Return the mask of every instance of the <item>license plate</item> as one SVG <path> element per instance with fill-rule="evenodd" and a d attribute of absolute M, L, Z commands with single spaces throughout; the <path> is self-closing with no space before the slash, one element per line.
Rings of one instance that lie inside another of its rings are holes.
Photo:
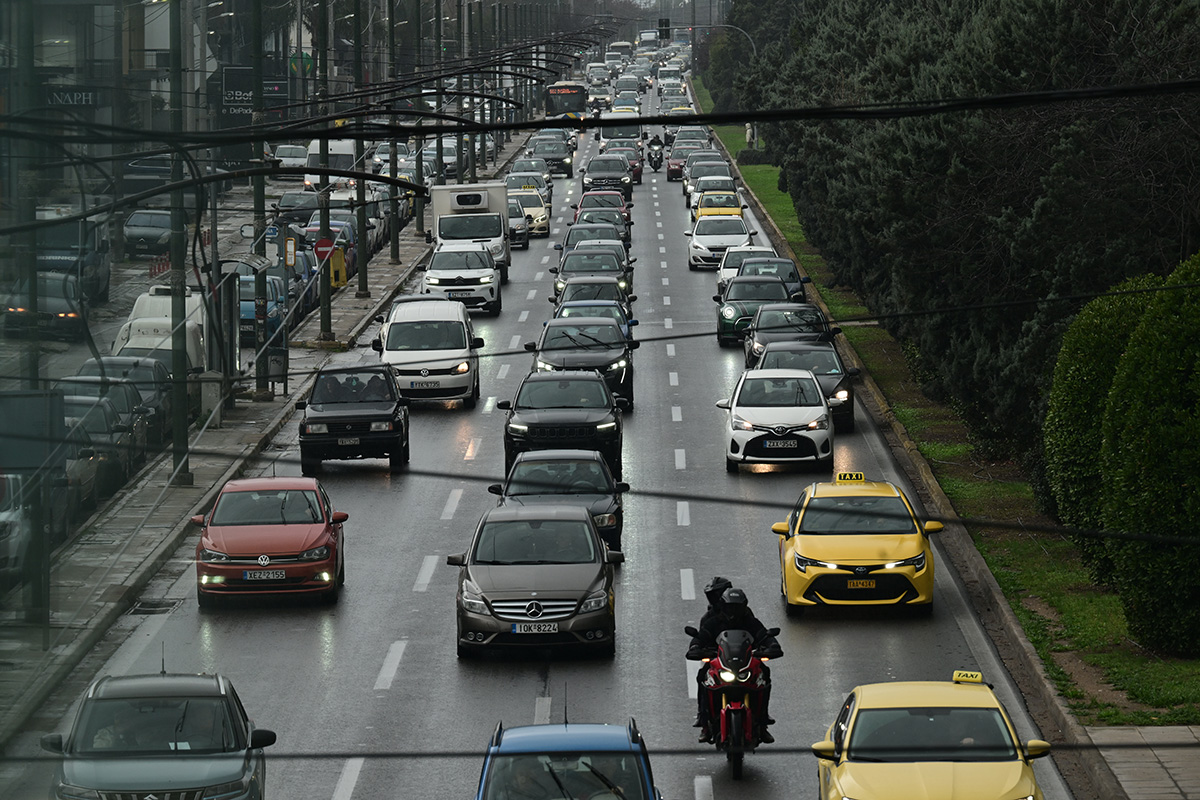
<path fill-rule="evenodd" d="M 254 332 L 254 326 L 251 322 L 247 324 L 241 324 L 239 327 L 241 332 Z"/>
<path fill-rule="evenodd" d="M 799 446 L 797 440 L 787 439 L 785 440 L 765 440 L 763 443 L 764 448 L 769 449 L 778 449 L 795 448 Z"/>
<path fill-rule="evenodd" d="M 511 628 L 511 632 L 515 634 L 533 634 L 558 633 L 558 626 L 557 622 L 544 622 L 542 623 L 512 623 Z"/>
<path fill-rule="evenodd" d="M 539 187 L 532 185 L 523 185 L 521 190 L 537 191 Z"/>
<path fill-rule="evenodd" d="M 872 589 L 876 588 L 876 581 L 873 579 L 847 579 L 847 589 Z"/>
<path fill-rule="evenodd" d="M 472 296 L 472 293 L 467 291 L 452 291 L 447 293 L 450 298 L 468 298 Z"/>
<path fill-rule="evenodd" d="M 360 444 L 360 437 L 344 437 L 338 439 L 338 446 L 355 446 Z"/>
<path fill-rule="evenodd" d="M 281 569 L 279 570 L 250 570 L 244 571 L 243 575 L 245 580 L 281 580 L 286 578 L 286 571 Z"/>
<path fill-rule="evenodd" d="M 410 388 L 415 389 L 423 389 L 440 388 L 440 381 L 433 380 L 435 381 L 410 381 Z"/>

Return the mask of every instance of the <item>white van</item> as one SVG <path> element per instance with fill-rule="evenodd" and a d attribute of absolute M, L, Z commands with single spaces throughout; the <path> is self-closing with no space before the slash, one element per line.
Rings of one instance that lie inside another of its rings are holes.
<path fill-rule="evenodd" d="M 456 300 L 416 295 L 396 299 L 386 317 L 376 318 L 382 323 L 379 337 L 372 341 L 371 348 L 380 353 L 382 361 L 392 366 L 402 395 L 411 399 L 426 400 L 462 400 L 465 409 L 476 407 L 480 394 L 477 350 L 484 346 L 484 340 L 475 336 L 466 306 Z"/>
<path fill-rule="evenodd" d="M 497 317 L 502 310 L 501 275 L 499 268 L 487 247 L 482 243 L 472 242 L 450 241 L 441 243 L 432 255 L 429 262 L 421 267 L 423 273 L 421 289 L 422 294 L 442 296 L 462 303 L 469 308 L 481 308 Z"/>
<path fill-rule="evenodd" d="M 355 140 L 328 140 L 328 169 L 355 170 Z M 307 167 L 319 167 L 321 163 L 321 140 L 312 140 L 309 144 L 307 150 Z M 343 188 L 353 185 L 352 179 L 344 176 L 331 176 L 326 177 L 329 185 L 334 188 Z M 319 187 L 321 180 L 321 176 L 315 173 L 306 173 L 304 181 L 306 187 Z M 359 165 L 360 171 L 370 171 Z"/>
<path fill-rule="evenodd" d="M 125 324 L 120 328 L 112 345 L 112 352 L 115 353 L 129 341 L 131 324 L 138 320 L 146 318 L 169 318 L 173 316 L 172 308 L 171 287 L 166 285 L 152 285 L 149 290 L 137 298 Z M 184 287 L 185 319 L 190 322 L 196 323 L 202 335 L 208 334 L 207 324 L 207 314 L 202 295 L 189 287 Z"/>

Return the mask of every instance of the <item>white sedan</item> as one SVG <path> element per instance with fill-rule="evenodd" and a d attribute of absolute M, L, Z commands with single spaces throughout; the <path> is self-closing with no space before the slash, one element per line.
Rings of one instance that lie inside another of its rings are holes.
<path fill-rule="evenodd" d="M 738 472 L 738 464 L 805 462 L 814 462 L 823 469 L 832 468 L 834 433 L 826 397 L 812 373 L 806 370 L 780 369 L 753 369 L 742 372 L 731 398 L 718 401 L 716 406 L 730 411 L 726 466 L 727 472 Z"/>

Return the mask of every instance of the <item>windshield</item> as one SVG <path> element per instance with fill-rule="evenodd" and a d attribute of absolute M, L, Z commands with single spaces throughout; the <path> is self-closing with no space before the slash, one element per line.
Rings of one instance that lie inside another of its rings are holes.
<path fill-rule="evenodd" d="M 79 420 L 82 426 L 88 433 L 99 434 L 106 436 L 111 433 L 108 420 L 102 408 L 90 402 L 76 402 L 66 401 L 64 405 L 64 417 Z"/>
<path fill-rule="evenodd" d="M 622 161 L 614 159 L 595 159 L 588 164 L 588 171 L 594 173 L 598 172 L 603 173 L 623 173 L 627 171 L 625 165 Z"/>
<path fill-rule="evenodd" d="M 619 210 L 615 209 L 590 209 L 581 212 L 577 221 L 579 224 L 610 224 L 616 226 L 624 226 L 624 219 Z"/>
<path fill-rule="evenodd" d="M 545 798 L 552 800 L 563 798 L 604 798 L 608 800 L 646 800 L 645 788 L 646 780 L 639 757 L 633 753 L 603 752 L 595 753 L 557 753 L 533 755 L 496 756 L 490 764 L 483 800 L 513 800 L 517 798 Z"/>
<path fill-rule="evenodd" d="M 1000 761 L 1014 760 L 1017 756 L 1015 744 L 999 710 L 995 708 L 933 708 L 893 708 L 861 709 L 856 716 L 848 743 L 847 756 L 853 761 L 912 762 L 947 761 L 951 762 Z"/>
<path fill-rule="evenodd" d="M 799 532 L 814 534 L 871 534 L 875 533 L 906 534 L 918 533 L 918 529 L 905 502 L 897 496 L 819 496 L 811 499 L 805 508 L 799 527 Z"/>
<path fill-rule="evenodd" d="M 743 407 L 783 407 L 822 406 L 822 395 L 815 381 L 807 377 L 782 377 L 778 378 L 748 378 L 743 382 L 735 403 Z"/>
<path fill-rule="evenodd" d="M 572 494 L 610 493 L 613 488 L 598 461 L 570 461 L 566 460 L 540 461 L 529 460 L 515 464 L 510 473 L 505 493 L 509 495 Z"/>
<path fill-rule="evenodd" d="M 441 238 L 448 239 L 483 239 L 498 238 L 503 235 L 502 222 L 498 215 L 488 214 L 455 214 L 438 217 L 438 231 Z"/>
<path fill-rule="evenodd" d="M 158 214 L 143 212 L 134 212 L 127 220 L 126 225 L 130 227 L 147 227 L 165 229 L 169 229 L 171 225 L 171 219 L 169 214 Z"/>
<path fill-rule="evenodd" d="M 626 139 L 631 138 L 636 139 L 640 137 L 640 124 L 636 123 L 627 123 L 625 124 L 606 124 L 601 127 L 601 135 L 603 139 Z"/>
<path fill-rule="evenodd" d="M 558 144 L 549 142 L 535 144 L 533 152 L 538 155 L 546 155 L 559 156 L 566 155 L 568 150 L 568 146 L 562 143 Z"/>
<path fill-rule="evenodd" d="M 574 564 L 595 562 L 597 556 L 595 540 L 585 522 L 573 520 L 522 520 L 507 522 L 494 522 L 486 524 L 481 531 L 474 555 L 474 563 L 500 565 L 529 564 Z"/>
<path fill-rule="evenodd" d="M 787 299 L 787 289 L 782 283 L 773 281 L 752 281 L 750 282 L 734 282 L 730 284 L 725 298 L 727 301 L 744 300 L 774 300 Z"/>
<path fill-rule="evenodd" d="M 506 184 L 509 189 L 538 189 L 545 188 L 546 184 L 541 174 L 524 173 L 509 175 L 506 179 Z"/>
<path fill-rule="evenodd" d="M 756 275 L 777 277 L 786 282 L 795 283 L 800 281 L 795 265 L 788 261 L 763 261 L 748 259 L 743 265 L 740 271 L 741 275 Z"/>
<path fill-rule="evenodd" d="M 815 375 L 838 375 L 842 373 L 840 363 L 837 356 L 831 349 L 827 350 L 805 349 L 807 350 L 769 349 L 762 354 L 759 367 L 765 369 L 805 369 L 810 371 Z"/>
<path fill-rule="evenodd" d="M 109 365 L 104 374 L 108 377 L 119 377 L 132 380 L 145 401 L 151 399 L 158 390 L 155 381 L 156 372 L 152 366 L 115 367 Z M 101 375 L 100 363 L 90 359 L 77 371 L 80 376 L 97 376 Z"/>
<path fill-rule="evenodd" d="M 691 179 L 707 176 L 716 175 L 728 176 L 730 172 L 728 165 L 722 163 L 710 162 L 701 162 L 693 165 L 688 172 Z"/>
<path fill-rule="evenodd" d="M 580 209 L 595 207 L 600 208 L 620 208 L 622 204 L 622 199 L 619 194 L 584 195 L 581 199 L 579 205 Z"/>
<path fill-rule="evenodd" d="M 317 192 L 288 192 L 283 195 L 278 204 L 281 210 L 302 209 L 316 209 L 319 205 L 319 198 Z"/>
<path fill-rule="evenodd" d="M 525 209 L 543 209 L 545 205 L 538 194 L 518 194 L 513 196 L 518 203 Z"/>
<path fill-rule="evenodd" d="M 168 753 L 173 751 L 230 752 L 240 750 L 240 745 L 225 702 L 217 697 L 153 697 L 140 698 L 92 699 L 85 703 L 72 741 L 74 753 L 91 756 L 122 756 L 147 753 Z"/>
<path fill-rule="evenodd" d="M 619 305 L 613 304 L 603 304 L 599 305 L 564 306 L 559 309 L 558 318 L 583 317 L 592 317 L 611 318 L 619 324 L 625 324 L 625 316 Z"/>
<path fill-rule="evenodd" d="M 310 398 L 310 403 L 317 404 L 380 402 L 395 400 L 390 383 L 377 371 L 365 372 L 327 373 L 319 375 Z"/>
<path fill-rule="evenodd" d="M 768 309 L 760 312 L 756 325 L 757 330 L 789 333 L 793 332 L 808 333 L 821 333 L 825 328 L 823 315 L 815 309 L 795 310 L 772 310 Z"/>
<path fill-rule="evenodd" d="M 548 380 L 526 381 L 517 395 L 515 406 L 522 409 L 578 408 L 595 408 L 600 409 L 609 407 L 608 397 L 601 382 L 590 380 Z"/>
<path fill-rule="evenodd" d="M 434 253 L 428 268 L 430 271 L 472 269 L 492 269 L 492 263 L 485 251 L 439 251 Z M 522 212 L 518 211 L 517 216 L 525 216 Z"/>
<path fill-rule="evenodd" d="M 426 321 L 394 322 L 388 326 L 385 349 L 395 351 L 460 350 L 466 347 L 466 334 L 464 326 L 461 322 L 450 320 L 440 321 Z"/>
<path fill-rule="evenodd" d="M 701 208 L 723 208 L 740 209 L 740 198 L 733 194 L 715 193 L 707 193 L 701 196 L 699 204 Z"/>
<path fill-rule="evenodd" d="M 274 491 L 238 491 L 221 493 L 209 523 L 214 526 L 235 526 L 289 524 L 310 524 L 324 522 L 315 490 L 278 490 Z"/>
<path fill-rule="evenodd" d="M 328 168 L 332 169 L 347 170 L 352 170 L 354 167 L 354 155 L 345 153 L 329 153 L 327 157 Z M 315 152 L 308 155 L 307 166 L 316 168 L 321 166 L 321 155 Z M 328 180 L 346 180 L 338 176 L 329 176 Z"/>
<path fill-rule="evenodd" d="M 548 327 L 541 350 L 574 349 L 596 347 L 614 346 L 624 342 L 624 337 L 619 328 L 614 325 L 588 325 L 582 326 L 566 325 Z"/>
<path fill-rule="evenodd" d="M 722 191 L 735 192 L 736 188 L 732 178 L 708 176 L 700 176 L 704 179 L 697 178 L 696 182 L 697 192 Z"/>
<path fill-rule="evenodd" d="M 279 145 L 275 151 L 275 156 L 281 158 L 307 158 L 307 150 L 304 146 L 292 145 Z"/>
<path fill-rule="evenodd" d="M 131 397 L 129 392 L 134 390 L 128 384 L 120 385 L 108 385 L 104 382 L 96 381 L 79 381 L 63 380 L 56 385 L 67 395 L 71 395 L 96 398 L 107 397 L 119 414 L 130 414 L 139 398 Z"/>
<path fill-rule="evenodd" d="M 599 240 L 620 239 L 619 231 L 613 226 L 606 225 L 601 227 L 573 227 L 568 233 L 566 239 L 566 245 L 569 246 L 575 245 L 583 241 L 594 240 Z"/>
<path fill-rule="evenodd" d="M 708 218 L 701 218 L 697 222 L 694 234 L 698 236 L 723 236 L 744 235 L 748 232 L 744 223 L 740 217 L 712 217 Z"/>

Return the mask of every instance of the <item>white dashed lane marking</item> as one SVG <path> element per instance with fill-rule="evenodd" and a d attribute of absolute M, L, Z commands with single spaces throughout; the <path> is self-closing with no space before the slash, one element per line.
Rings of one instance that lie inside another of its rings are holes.
<path fill-rule="evenodd" d="M 529 314 L 529 310 L 523 310 L 518 318 L 519 323 L 524 323 L 528 320 Z"/>
<path fill-rule="evenodd" d="M 549 723 L 552 703 L 552 698 L 547 696 L 545 697 L 537 697 L 535 701 L 534 725 L 544 725 Z"/>
<path fill-rule="evenodd" d="M 399 640 L 391 644 L 373 688 L 377 691 L 390 689 L 398 668 L 406 646 L 406 640 Z"/>
<path fill-rule="evenodd" d="M 675 357 L 675 344 L 666 344 L 666 355 L 669 357 Z"/>
<path fill-rule="evenodd" d="M 675 455 L 675 466 L 676 470 L 682 470 L 686 469 L 686 454 L 684 449 L 675 449 L 674 453 Z"/>
<path fill-rule="evenodd" d="M 360 757 L 347 760 L 340 775 L 331 800 L 350 800 L 365 759 Z"/>
<path fill-rule="evenodd" d="M 518 350 L 521 346 L 521 335 L 514 335 L 510 341 L 509 350 Z"/>
<path fill-rule="evenodd" d="M 433 555 L 425 556 L 413 588 L 413 592 L 425 592 L 431 580 L 437 565 L 438 557 Z M 448 519 L 446 516 L 442 519 Z"/>
<path fill-rule="evenodd" d="M 689 568 L 680 569 L 681 589 L 681 598 L 686 601 L 696 599 L 693 570 Z"/>
<path fill-rule="evenodd" d="M 681 407 L 676 406 L 672 406 L 671 410 L 672 422 L 682 422 Z"/>
<path fill-rule="evenodd" d="M 475 460 L 478 453 L 481 442 L 481 438 L 472 438 L 469 443 L 466 452 L 464 456 L 464 460 Z"/>
<path fill-rule="evenodd" d="M 686 501 L 677 501 L 677 525 L 682 526 L 690 526 L 690 518 L 689 503 Z"/>
<path fill-rule="evenodd" d="M 496 380 L 503 380 L 506 378 L 510 368 L 510 364 L 503 364 L 498 368 L 496 375 Z"/>
<path fill-rule="evenodd" d="M 669 386 L 678 386 L 679 382 L 678 373 L 676 372 L 669 372 Z"/>
<path fill-rule="evenodd" d="M 673 329 L 673 322 L 672 318 L 664 318 L 664 325 L 665 329 Z"/>
<path fill-rule="evenodd" d="M 443 520 L 448 520 L 452 519 L 463 493 L 463 489 L 459 488 L 451 491 L 440 518 Z"/>

